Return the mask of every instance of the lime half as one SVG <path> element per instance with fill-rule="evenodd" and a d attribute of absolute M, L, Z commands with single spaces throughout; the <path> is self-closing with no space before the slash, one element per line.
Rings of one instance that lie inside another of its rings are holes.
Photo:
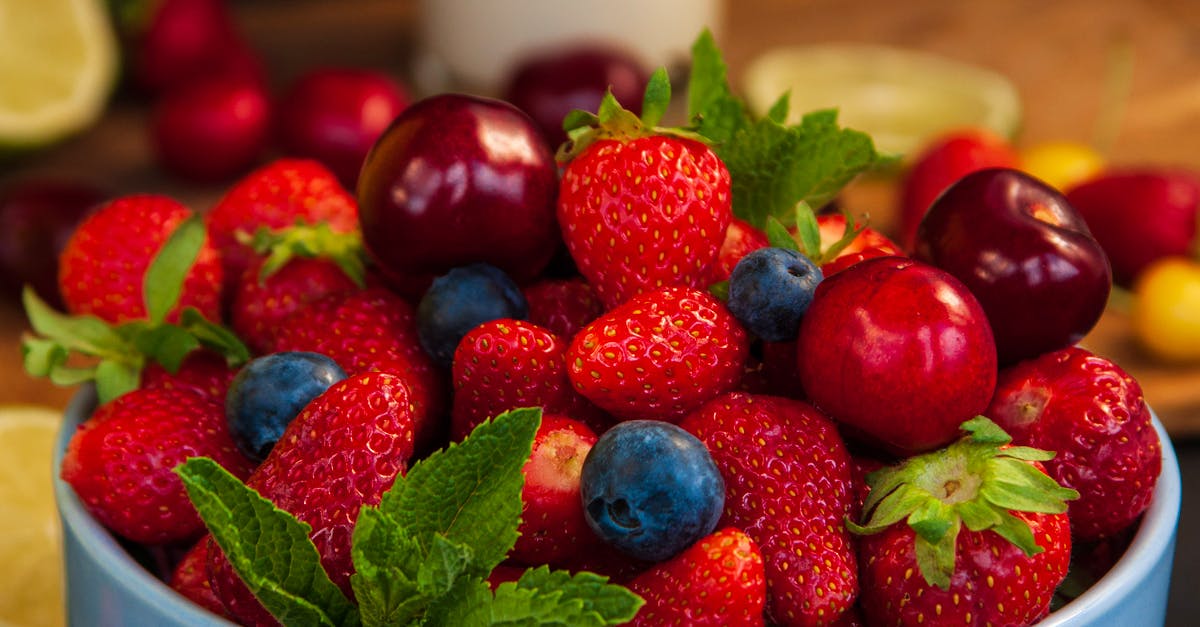
<path fill-rule="evenodd" d="M 932 54 L 893 47 L 856 44 L 830 44 L 776 48 L 751 61 L 743 76 L 743 90 L 749 106 L 761 116 L 783 94 L 790 91 L 790 122 L 798 121 L 802 114 L 819 109 L 838 108 L 840 125 L 871 134 L 879 151 L 910 155 L 939 133 L 958 128 L 975 127 L 987 128 L 1008 139 L 1014 138 L 1021 121 L 1021 102 L 1014 84 L 1002 74 Z"/>
<path fill-rule="evenodd" d="M 117 43 L 112 25 L 102 0 L 3 0 L 0 4 L 0 147 L 12 150 L 35 148 L 54 142 L 87 126 L 102 113 L 115 81 L 118 63 Z"/>

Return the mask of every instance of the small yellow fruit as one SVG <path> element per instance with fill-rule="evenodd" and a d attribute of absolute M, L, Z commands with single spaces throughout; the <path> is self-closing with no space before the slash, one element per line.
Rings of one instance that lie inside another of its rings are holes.
<path fill-rule="evenodd" d="M 1061 140 L 1039 143 L 1020 151 L 1020 162 L 1023 170 L 1063 192 L 1077 184 L 1099 173 L 1106 166 L 1106 160 L 1093 147 L 1080 143 Z"/>
<path fill-rule="evenodd" d="M 1146 268 L 1136 281 L 1133 290 L 1132 326 L 1135 337 L 1144 348 L 1155 357 L 1170 362 L 1200 362 L 1200 263 L 1184 257 L 1171 257 L 1156 261 Z"/>

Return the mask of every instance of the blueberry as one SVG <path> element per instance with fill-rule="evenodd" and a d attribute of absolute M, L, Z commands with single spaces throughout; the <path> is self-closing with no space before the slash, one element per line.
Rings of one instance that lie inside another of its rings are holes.
<path fill-rule="evenodd" d="M 253 359 L 244 366 L 233 379 L 226 397 L 225 414 L 232 436 L 241 451 L 254 461 L 262 461 L 282 435 L 288 425 L 312 399 L 318 396 L 335 383 L 347 377 L 345 371 L 332 359 L 322 354 L 298 351 L 273 353 Z"/>
<path fill-rule="evenodd" d="M 617 424 L 601 436 L 586 457 L 581 472 L 581 495 L 587 522 L 599 537 L 626 553 L 643 560 L 662 561 L 675 555 L 714 530 L 722 512 L 725 494 L 724 481 L 705 445 L 693 435 L 671 423 L 654 420 L 631 420 Z"/>
<path fill-rule="evenodd" d="M 528 304 L 519 286 L 503 271 L 489 264 L 476 263 L 454 269 L 435 279 L 423 296 L 417 308 L 418 337 L 422 346 L 435 362 L 444 367 L 450 367 L 454 353 L 462 337 L 481 323 L 503 318 L 522 319 L 528 318 Z"/>
<path fill-rule="evenodd" d="M 783 248 L 768 247 L 749 252 L 734 268 L 730 276 L 727 306 L 731 313 L 752 333 L 768 342 L 784 342 L 796 339 L 802 317 L 812 302 L 814 291 L 823 278 L 821 269 L 800 252 Z"/>

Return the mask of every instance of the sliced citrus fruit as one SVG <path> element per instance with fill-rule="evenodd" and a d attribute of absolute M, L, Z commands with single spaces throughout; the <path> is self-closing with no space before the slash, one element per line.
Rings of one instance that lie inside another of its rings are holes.
<path fill-rule="evenodd" d="M 890 153 L 911 154 L 932 137 L 953 128 L 983 127 L 1011 140 L 1019 129 L 1022 109 L 1019 95 L 1013 83 L 1002 74 L 929 53 L 893 47 L 858 44 L 826 44 L 777 48 L 754 59 L 745 69 L 742 88 L 750 108 L 762 115 L 786 92 L 790 92 L 790 122 L 795 122 L 805 113 L 819 109 L 838 108 L 840 125 L 871 134 L 879 150 Z"/>
<path fill-rule="evenodd" d="M 62 412 L 46 406 L 0 406 L 0 565 L 0 625 L 35 627 L 63 625 L 64 620 L 61 530 L 54 499 L 52 460 L 53 447 Z"/>
<path fill-rule="evenodd" d="M 4 0 L 0 7 L 0 147 L 13 151 L 43 146 L 84 128 L 101 114 L 114 84 L 118 62 L 117 44 L 111 22 L 102 0 Z"/>

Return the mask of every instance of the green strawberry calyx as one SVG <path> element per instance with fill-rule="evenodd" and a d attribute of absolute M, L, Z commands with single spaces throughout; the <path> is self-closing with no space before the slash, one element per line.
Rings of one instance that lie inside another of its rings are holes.
<path fill-rule="evenodd" d="M 1009 446 L 1012 437 L 987 417 L 978 416 L 963 423 L 961 429 L 968 434 L 943 449 L 910 458 L 896 466 L 883 468 L 868 475 L 866 479 L 871 490 L 863 506 L 864 522 L 860 525 L 847 518 L 846 525 L 851 532 L 862 535 L 878 533 L 904 520 L 915 534 L 914 551 L 918 568 L 928 584 L 948 590 L 955 565 L 957 535 L 963 526 L 974 532 L 989 530 L 1001 536 L 1030 556 L 1044 551 L 1036 542 L 1028 524 L 1011 512 L 1058 514 L 1067 511 L 1067 501 L 1078 498 L 1078 491 L 1060 486 L 1034 463 L 1052 459 L 1055 453 L 1029 447 Z"/>
<path fill-rule="evenodd" d="M 468 437 L 417 462 L 396 480 L 377 505 L 361 507 L 352 537 L 354 603 L 346 597 L 322 568 L 318 550 L 309 538 L 312 527 L 277 507 L 208 458 L 191 458 L 176 469 L 194 505 L 232 566 L 268 611 L 284 624 L 344 626 L 424 625 L 428 627 L 495 624 L 604 626 L 630 621 L 645 601 L 627 589 L 593 573 L 554 571 L 544 566 L 526 570 L 518 580 L 490 588 L 486 578 L 515 544 L 522 507 L 523 469 L 542 418 L 540 408 L 520 408 L 502 414 L 477 426 Z"/>
<path fill-rule="evenodd" d="M 177 322 L 168 322 L 167 317 L 178 303 L 186 276 L 197 258 L 205 237 L 203 220 L 195 214 L 176 229 L 156 255 L 145 275 L 143 290 L 147 319 L 113 324 L 92 315 L 69 315 L 55 310 L 41 299 L 31 287 L 23 290 L 23 304 L 32 332 L 24 336 L 22 343 L 25 370 L 32 376 L 48 378 L 57 385 L 68 386 L 95 381 L 99 402 L 103 403 L 139 387 L 142 369 L 153 360 L 170 372 L 177 372 L 186 356 L 203 347 L 221 354 L 230 366 L 238 366 L 250 358 L 249 350 L 230 330 L 205 318 L 196 308 L 188 307 L 181 311 Z"/>
<path fill-rule="evenodd" d="M 334 263 L 359 287 L 365 287 L 365 252 L 361 236 L 357 231 L 345 232 L 335 232 L 326 221 L 313 224 L 300 220 L 290 227 L 275 230 L 261 225 L 253 234 L 239 230 L 235 235 L 239 243 L 248 246 L 257 254 L 267 256 L 257 279 L 262 282 L 285 266 L 294 258 L 326 259 Z"/>

